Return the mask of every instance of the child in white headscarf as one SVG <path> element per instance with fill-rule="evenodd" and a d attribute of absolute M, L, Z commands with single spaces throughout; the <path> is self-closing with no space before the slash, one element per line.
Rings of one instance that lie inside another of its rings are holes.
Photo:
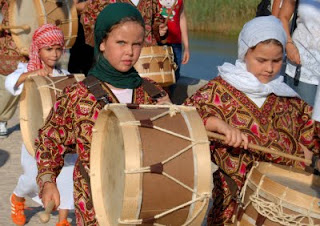
<path fill-rule="evenodd" d="M 236 198 L 245 182 L 247 173 L 251 168 L 254 161 L 267 161 L 302 168 L 306 167 L 305 163 L 287 159 L 283 157 L 257 152 L 253 150 L 246 150 L 249 142 L 300 157 L 313 160 L 313 167 L 319 171 L 320 123 L 311 119 L 312 107 L 299 98 L 298 94 L 283 82 L 283 77 L 278 74 L 281 68 L 286 40 L 286 34 L 279 20 L 273 16 L 258 17 L 245 24 L 239 36 L 238 43 L 238 59 L 235 64 L 225 63 L 219 67 L 219 75 L 199 90 L 191 97 L 185 101 L 185 105 L 191 105 L 196 107 L 205 125 L 208 130 L 226 135 L 226 142 L 212 141 L 211 146 L 212 161 L 220 167 L 213 175 L 215 187 L 213 191 L 214 203 L 208 217 L 208 225 L 229 223 L 236 209 Z M 241 142 L 245 149 L 240 148 Z M 235 185 L 233 190 L 231 184 Z"/>

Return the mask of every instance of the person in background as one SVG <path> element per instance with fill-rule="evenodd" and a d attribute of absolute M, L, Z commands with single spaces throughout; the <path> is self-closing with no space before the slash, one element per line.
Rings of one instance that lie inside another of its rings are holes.
<path fill-rule="evenodd" d="M 45 124 L 39 131 L 39 136 L 35 143 L 37 148 L 36 155 L 40 157 L 37 159 L 38 171 L 37 181 L 40 188 L 40 195 L 45 207 L 51 199 L 59 206 L 59 192 L 56 186 L 56 179 L 63 164 L 63 155 L 73 146 L 73 152 L 78 152 L 78 160 L 75 165 L 74 176 L 74 192 L 76 221 L 77 225 L 98 225 L 91 196 L 89 179 L 90 165 L 90 154 L 93 128 L 103 104 L 112 103 L 159 104 L 170 101 L 167 94 L 158 86 L 152 85 L 164 93 L 162 97 L 154 99 L 147 93 L 143 84 L 147 81 L 152 84 L 151 80 L 141 78 L 133 66 L 139 58 L 145 35 L 145 24 L 142 16 L 136 8 L 130 4 L 124 3 L 114 3 L 105 7 L 98 16 L 94 29 L 95 57 L 96 62 L 85 80 L 74 85 L 66 88 L 57 100 Z M 91 91 L 99 89 L 105 94 L 103 100 L 98 99 Z M 92 85 L 89 85 L 88 81 L 93 81 Z"/>
<path fill-rule="evenodd" d="M 1 11 L 0 13 L 1 17 L 0 34 L 0 62 L 1 60 L 0 69 L 0 139 L 8 136 L 7 122 L 12 118 L 17 108 L 19 100 L 19 96 L 14 96 L 8 92 L 5 88 L 5 80 L 7 75 L 11 73 L 16 69 L 19 62 L 26 62 L 28 58 L 21 55 L 18 48 L 13 40 L 9 29 L 1 28 L 4 26 L 9 26 L 9 11 L 8 13 L 9 1 L 7 0 L 0 0 L 0 7 Z"/>
<path fill-rule="evenodd" d="M 158 0 L 99 0 L 94 1 L 90 1 L 86 5 L 81 13 L 81 22 L 83 26 L 85 35 L 85 40 L 88 45 L 94 46 L 94 39 L 93 37 L 94 33 L 93 31 L 95 22 L 99 14 L 107 5 L 112 4 L 117 2 L 121 2 L 130 4 L 134 6 L 138 9 L 142 16 L 144 20 L 145 24 L 145 33 L 144 46 L 149 46 L 156 45 L 162 41 L 167 31 L 167 25 L 163 24 L 164 20 L 160 13 L 158 2 Z"/>
<path fill-rule="evenodd" d="M 287 35 L 287 42 L 286 46 L 287 60 L 286 72 L 287 76 L 287 84 L 295 90 L 301 97 L 304 100 L 309 104 L 313 106 L 315 103 L 320 102 L 320 99 L 315 99 L 317 88 L 319 87 L 320 71 L 320 5 L 318 0 L 301 0 L 298 5 L 297 14 L 296 27 L 292 35 L 290 33 L 290 20 L 294 12 L 296 5 L 296 0 L 287 0 L 283 2 L 279 16 Z"/>
<path fill-rule="evenodd" d="M 160 9 L 160 13 L 168 22 L 168 30 L 167 35 L 166 44 L 173 48 L 175 62 L 178 66 L 175 72 L 176 83 L 179 79 L 180 75 L 181 64 L 187 64 L 190 58 L 189 43 L 187 23 L 187 19 L 185 13 L 183 0 L 159 0 Z M 175 84 L 170 87 L 170 96 L 172 96 L 177 85 Z"/>
<path fill-rule="evenodd" d="M 81 73 L 87 75 L 88 72 L 92 66 L 93 62 L 93 47 L 85 43 L 84 30 L 82 25 L 80 22 L 80 16 L 85 7 L 88 2 L 87 0 L 73 0 L 73 4 L 77 5 L 76 6 L 77 11 L 78 15 L 78 29 L 76 41 L 70 50 L 70 55 L 68 65 L 68 71 L 71 73 Z"/>
<path fill-rule="evenodd" d="M 278 18 L 282 3 L 283 0 L 260 0 L 262 1 L 258 4 L 256 12 L 256 17 L 261 16 L 267 16 L 272 15 Z"/>
<path fill-rule="evenodd" d="M 5 83 L 5 87 L 12 95 L 17 96 L 21 94 L 25 81 L 30 75 L 49 76 L 64 76 L 70 73 L 55 67 L 62 55 L 64 47 L 64 36 L 61 29 L 51 24 L 45 24 L 34 31 L 29 55 L 30 59 L 28 63 L 19 63 L 17 69 L 6 78 Z M 24 214 L 25 204 L 25 197 L 27 196 L 31 197 L 36 201 L 42 204 L 37 196 L 39 190 L 36 182 L 37 170 L 36 160 L 27 150 L 23 143 L 21 150 L 21 164 L 23 169 L 23 173 L 19 178 L 18 182 L 10 198 L 11 206 L 11 217 L 13 222 L 17 225 L 24 225 L 26 222 L 26 218 Z M 62 204 L 59 207 L 59 222 L 55 225 L 60 226 L 69 226 L 70 224 L 67 220 L 68 213 L 70 209 L 74 209 L 73 192 L 73 184 L 72 175 L 75 162 L 77 158 L 77 154 L 67 154 L 63 157 L 65 165 L 62 169 L 60 176 L 57 181 L 61 195 L 60 199 Z"/>
<path fill-rule="evenodd" d="M 144 19 L 145 23 L 145 33 L 144 46 L 148 46 L 157 45 L 165 39 L 165 35 L 167 31 L 167 26 L 163 24 L 164 19 L 159 13 L 158 0 L 105 0 L 87 1 L 73 0 L 76 5 L 81 24 L 78 31 L 78 36 L 75 45 L 70 52 L 70 59 L 68 69 L 71 73 L 83 73 L 87 76 L 88 69 L 93 65 L 94 57 L 94 53 L 93 49 L 94 45 L 94 25 L 99 14 L 107 5 L 118 2 L 127 3 L 137 7 Z"/>
<path fill-rule="evenodd" d="M 208 216 L 208 225 L 219 225 L 230 223 L 236 208 L 240 192 L 245 182 L 247 174 L 255 161 L 265 161 L 305 169 L 306 163 L 271 154 L 260 152 L 247 148 L 249 142 L 263 147 L 267 147 L 279 152 L 283 152 L 309 160 L 313 162 L 311 166 L 315 173 L 319 173 L 320 167 L 319 155 L 320 137 L 320 125 L 319 121 L 312 120 L 312 107 L 300 98 L 298 94 L 283 81 L 283 77 L 278 74 L 281 68 L 287 39 L 286 34 L 279 19 L 273 16 L 260 16 L 246 23 L 239 35 L 238 42 L 238 59 L 235 64 L 226 63 L 218 67 L 219 75 L 185 101 L 185 105 L 196 107 L 204 123 L 207 130 L 223 134 L 226 138 L 224 142 L 212 140 L 210 147 L 212 161 L 220 168 L 213 175 L 214 188 L 212 193 L 213 199 L 213 205 Z"/>
<path fill-rule="evenodd" d="M 272 15 L 276 17 L 279 17 L 280 10 L 282 6 L 283 0 L 273 0 L 271 12 L 271 16 Z"/>

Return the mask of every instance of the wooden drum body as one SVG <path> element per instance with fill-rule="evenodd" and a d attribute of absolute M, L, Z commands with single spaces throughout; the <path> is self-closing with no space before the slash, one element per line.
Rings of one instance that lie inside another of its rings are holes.
<path fill-rule="evenodd" d="M 72 3 L 72 0 L 24 0 L 11 0 L 9 7 L 9 19 L 10 27 L 23 27 L 21 28 L 14 28 L 10 29 L 14 41 L 19 49 L 21 54 L 28 56 L 29 52 L 29 48 L 32 41 L 32 37 L 36 29 L 43 25 L 48 23 L 53 24 L 61 28 L 65 37 L 65 48 L 71 48 L 75 41 L 77 36 L 78 24 L 78 18 L 75 4 Z"/>
<path fill-rule="evenodd" d="M 285 166 L 275 164 L 259 162 L 250 172 L 247 180 L 242 191 L 242 208 L 239 209 L 237 215 L 238 225 L 297 225 L 301 226 L 314 225 L 320 225 L 320 210 L 319 206 L 320 198 L 320 177 L 295 169 Z"/>
<path fill-rule="evenodd" d="M 48 77 L 40 76 L 32 76 L 28 78 L 25 82 L 23 91 L 21 95 L 20 102 L 20 124 L 23 141 L 29 153 L 33 156 L 35 155 L 35 150 L 34 141 L 38 135 L 38 131 L 43 125 L 56 99 L 56 94 L 60 93 L 63 89 L 69 85 L 73 84 L 75 82 L 83 80 L 85 77 L 81 74 L 71 76 Z"/>
<path fill-rule="evenodd" d="M 175 70 L 177 66 L 174 61 L 174 56 L 173 52 L 172 47 L 168 46 L 151 46 L 149 47 L 143 47 L 138 61 L 134 66 L 139 73 L 140 77 L 147 77 L 153 80 L 162 86 L 166 87 L 176 83 L 175 76 Z"/>
<path fill-rule="evenodd" d="M 162 225 L 200 225 L 205 216 L 212 188 L 211 164 L 208 140 L 202 121 L 194 108 L 162 105 L 140 105 L 138 109 L 129 109 L 126 105 L 118 104 L 109 104 L 100 112 L 93 131 L 90 166 L 91 189 L 96 216 L 100 225 L 138 225 L 153 222 Z"/>

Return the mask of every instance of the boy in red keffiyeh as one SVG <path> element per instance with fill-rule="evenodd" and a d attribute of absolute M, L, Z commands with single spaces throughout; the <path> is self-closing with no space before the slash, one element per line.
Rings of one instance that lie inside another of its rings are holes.
<path fill-rule="evenodd" d="M 28 63 L 19 63 L 18 68 L 6 78 L 5 86 L 8 91 L 14 95 L 19 95 L 22 91 L 24 82 L 30 75 L 51 76 L 63 76 L 69 74 L 67 71 L 58 69 L 56 68 L 56 64 L 63 54 L 64 48 L 64 36 L 61 29 L 51 24 L 45 24 L 36 30 L 32 38 L 29 55 L 30 59 Z M 13 222 L 17 225 L 24 225 L 26 221 L 26 218 L 24 214 L 25 202 L 25 197 L 28 196 L 41 203 L 40 199 L 38 197 L 38 187 L 36 182 L 37 170 L 36 159 L 28 153 L 24 144 L 23 143 L 21 154 L 21 163 L 24 172 L 19 178 L 17 185 L 12 194 L 10 200 L 12 208 L 11 215 Z M 61 185 L 59 188 L 60 190 L 59 223 L 56 225 L 71 225 L 67 220 L 69 209 L 74 209 L 73 192 L 73 183 L 72 176 L 74 165 L 77 155 L 73 154 L 67 154 L 65 157 L 65 166 L 62 170 L 62 175 L 57 179 L 57 183 Z"/>

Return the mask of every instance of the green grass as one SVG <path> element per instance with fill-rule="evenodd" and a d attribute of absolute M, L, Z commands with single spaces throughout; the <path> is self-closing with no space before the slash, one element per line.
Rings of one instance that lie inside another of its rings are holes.
<path fill-rule="evenodd" d="M 255 15 L 256 8 L 260 0 L 184 0 L 185 10 L 187 16 L 188 24 L 188 29 L 194 31 L 207 31 L 214 32 L 226 35 L 234 36 L 238 34 L 242 27 L 244 23 L 253 18 Z"/>

